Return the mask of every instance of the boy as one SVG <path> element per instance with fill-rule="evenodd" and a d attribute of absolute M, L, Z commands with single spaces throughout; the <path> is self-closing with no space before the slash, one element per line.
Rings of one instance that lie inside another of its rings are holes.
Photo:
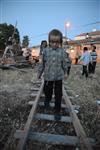
<path fill-rule="evenodd" d="M 96 46 L 92 45 L 92 52 L 90 52 L 90 53 L 92 60 L 92 72 L 94 75 L 96 66 L 97 58 Z"/>
<path fill-rule="evenodd" d="M 71 56 L 70 58 L 69 53 L 67 53 L 67 74 L 69 77 L 71 67 L 72 61 Z"/>
<path fill-rule="evenodd" d="M 44 54 L 43 53 L 43 49 L 47 47 L 47 42 L 48 41 L 45 40 L 41 41 L 40 50 L 40 55 Z"/>
<path fill-rule="evenodd" d="M 82 75 L 86 74 L 85 75 L 87 79 L 88 76 L 88 66 L 90 61 L 91 63 L 91 56 L 89 52 L 88 53 L 88 48 L 86 47 L 84 47 L 82 56 L 81 57 L 79 61 L 79 62 L 82 61 L 83 69 Z"/>
<path fill-rule="evenodd" d="M 62 34 L 59 30 L 55 29 L 53 29 L 49 34 L 48 41 L 49 39 L 49 47 L 45 48 L 43 54 L 41 66 L 40 65 L 39 71 L 38 78 L 41 78 L 42 73 L 44 72 L 44 87 L 45 99 L 44 104 L 46 109 L 48 109 L 49 105 L 50 102 L 52 98 L 53 91 L 54 89 L 55 99 L 55 118 L 56 120 L 60 120 L 61 116 L 60 115 L 61 104 L 62 96 L 62 80 L 64 79 L 64 75 L 67 74 L 67 65 L 64 51 L 62 47 L 62 38 L 63 38 Z"/>
<path fill-rule="evenodd" d="M 39 61 L 41 62 L 44 50 L 47 46 L 47 42 L 48 41 L 44 40 L 42 41 L 41 42 L 40 48 Z"/>

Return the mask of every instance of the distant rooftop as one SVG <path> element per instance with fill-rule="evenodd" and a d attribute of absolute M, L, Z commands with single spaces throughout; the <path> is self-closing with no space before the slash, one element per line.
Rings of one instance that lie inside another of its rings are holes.
<path fill-rule="evenodd" d="M 87 36 L 85 35 L 89 34 L 89 36 L 100 35 L 100 30 L 96 31 L 95 31 L 84 33 L 78 35 L 75 37 L 82 36 Z"/>

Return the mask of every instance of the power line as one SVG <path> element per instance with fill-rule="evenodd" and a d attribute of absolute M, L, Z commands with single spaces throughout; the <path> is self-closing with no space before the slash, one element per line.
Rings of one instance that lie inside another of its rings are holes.
<path fill-rule="evenodd" d="M 73 27 L 75 28 L 83 27 L 95 24 L 100 24 L 100 21 L 96 22 L 94 22 L 87 24 L 77 26 Z"/>
<path fill-rule="evenodd" d="M 87 26 L 95 24 L 100 24 L 100 21 L 96 21 L 98 22 L 94 22 L 87 24 L 76 26 L 73 27 L 73 29 L 74 29 Z M 36 38 L 46 35 L 48 35 L 48 33 L 44 33 L 30 37 L 31 38 Z"/>
<path fill-rule="evenodd" d="M 41 36 L 48 35 L 48 33 L 43 33 L 41 34 L 30 37 L 33 38 L 40 37 Z"/>

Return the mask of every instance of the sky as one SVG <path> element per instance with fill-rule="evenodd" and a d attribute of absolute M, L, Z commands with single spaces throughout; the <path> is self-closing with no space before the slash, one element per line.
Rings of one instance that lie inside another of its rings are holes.
<path fill-rule="evenodd" d="M 85 32 L 87 33 L 92 31 L 93 29 L 100 30 L 100 0 L 0 0 L 0 24 L 5 23 L 15 25 L 17 20 L 17 28 L 19 32 L 22 41 L 23 37 L 23 36 L 27 35 L 29 36 L 29 40 L 30 46 L 34 46 L 40 44 L 42 40 L 48 40 L 48 33 L 53 29 L 59 29 L 62 33 L 68 37 L 68 38 L 73 39 L 78 35 Z M 69 28 L 65 27 L 66 22 L 70 22 L 70 26 Z"/>

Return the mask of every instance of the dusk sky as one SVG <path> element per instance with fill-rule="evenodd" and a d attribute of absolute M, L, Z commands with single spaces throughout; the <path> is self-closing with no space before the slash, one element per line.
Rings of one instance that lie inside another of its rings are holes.
<path fill-rule="evenodd" d="M 41 40 L 47 40 L 48 35 L 47 33 L 51 30 L 55 28 L 60 30 L 64 35 L 65 33 L 65 22 L 69 21 L 71 23 L 71 27 L 66 30 L 66 33 L 69 38 L 74 39 L 75 36 L 82 33 L 86 32 L 90 32 L 94 29 L 100 30 L 100 23 L 95 22 L 100 22 L 100 0 L 0 0 L 0 23 L 5 23 L 15 25 L 15 24 L 17 20 L 17 27 L 20 34 L 22 41 L 23 36 L 28 35 L 30 40 L 30 46 L 37 45 L 41 43 Z M 91 24 L 93 23 L 97 23 L 95 24 Z"/>

